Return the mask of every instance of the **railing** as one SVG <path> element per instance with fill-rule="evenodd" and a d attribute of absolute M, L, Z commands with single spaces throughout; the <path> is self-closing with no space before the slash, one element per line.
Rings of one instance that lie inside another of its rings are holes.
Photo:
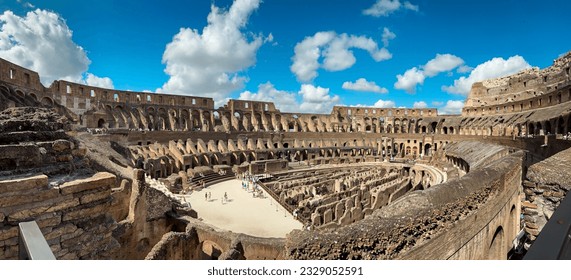
<path fill-rule="evenodd" d="M 571 192 L 568 192 L 565 199 L 561 203 L 554 213 L 551 218 L 542 230 L 540 234 L 524 257 L 524 260 L 570 260 L 571 258 Z"/>
<path fill-rule="evenodd" d="M 291 214 L 293 215 L 293 211 L 296 210 L 291 206 L 281 201 L 277 195 L 263 183 L 260 181 L 255 182 L 263 189 L 279 204 Z M 297 220 L 297 217 L 293 217 L 296 218 Z"/>
<path fill-rule="evenodd" d="M 35 221 L 25 222 L 19 223 L 19 259 L 24 260 L 54 260 L 56 259 L 47 242 Z"/>

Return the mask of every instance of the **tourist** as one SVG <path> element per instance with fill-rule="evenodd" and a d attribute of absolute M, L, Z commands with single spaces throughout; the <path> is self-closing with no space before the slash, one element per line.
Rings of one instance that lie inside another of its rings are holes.
<path fill-rule="evenodd" d="M 205 201 L 209 200 L 208 199 L 208 193 L 205 193 Z"/>
<path fill-rule="evenodd" d="M 224 194 L 224 200 L 227 201 L 228 199 L 226 191 Z"/>

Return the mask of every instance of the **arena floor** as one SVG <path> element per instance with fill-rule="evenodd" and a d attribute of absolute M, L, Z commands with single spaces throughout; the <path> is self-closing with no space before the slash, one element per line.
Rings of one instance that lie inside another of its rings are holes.
<path fill-rule="evenodd" d="M 302 223 L 294 219 L 292 215 L 286 211 L 283 207 L 276 203 L 268 194 L 264 192 L 264 197 L 253 197 L 252 193 L 246 190 L 241 187 L 242 181 L 234 179 L 210 186 L 200 191 L 196 191 L 184 197 L 198 213 L 198 217 L 203 219 L 204 222 L 219 228 L 235 232 L 261 237 L 276 237 L 283 238 L 288 233 L 294 229 L 302 229 Z M 212 194 L 209 200 L 205 199 L 205 195 L 208 191 Z M 223 202 L 224 193 L 227 193 L 228 201 Z"/>

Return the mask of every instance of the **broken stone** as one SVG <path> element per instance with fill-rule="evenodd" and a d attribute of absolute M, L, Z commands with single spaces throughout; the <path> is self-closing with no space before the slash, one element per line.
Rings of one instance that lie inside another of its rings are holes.
<path fill-rule="evenodd" d="M 527 201 L 526 201 L 522 203 L 522 207 L 527 208 L 536 209 L 538 208 L 537 205 Z"/>

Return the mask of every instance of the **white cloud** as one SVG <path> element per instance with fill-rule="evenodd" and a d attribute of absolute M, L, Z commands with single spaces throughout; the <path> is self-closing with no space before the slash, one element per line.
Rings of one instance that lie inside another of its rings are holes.
<path fill-rule="evenodd" d="M 436 54 L 435 58 L 431 59 L 424 65 L 419 68 L 415 67 L 409 69 L 402 75 L 397 75 L 397 81 L 394 85 L 396 89 L 402 89 L 409 93 L 415 93 L 417 84 L 423 84 L 426 77 L 433 77 L 443 72 L 448 72 L 464 64 L 464 61 L 459 57 L 449 54 Z"/>
<path fill-rule="evenodd" d="M 417 84 L 423 84 L 425 77 L 422 70 L 420 70 L 416 67 L 413 67 L 405 72 L 403 75 L 397 75 L 397 81 L 394 85 L 395 88 L 404 90 L 409 93 L 415 93 Z"/>
<path fill-rule="evenodd" d="M 404 8 L 410 10 L 418 12 L 419 11 L 419 7 L 418 5 L 414 5 L 411 3 L 407 1 L 405 2 L 404 3 Z"/>
<path fill-rule="evenodd" d="M 433 104 L 431 105 L 438 107 L 442 106 L 444 103 L 439 101 L 434 101 L 430 103 Z"/>
<path fill-rule="evenodd" d="M 500 57 L 493 58 L 479 65 L 473 69 L 468 77 L 464 76 L 454 81 L 454 85 L 448 86 L 443 86 L 442 89 L 447 92 L 457 94 L 467 95 L 469 92 L 473 83 L 489 79 L 510 75 L 531 67 L 528 62 L 526 62 L 524 58 L 518 55 L 510 57 L 506 60 Z"/>
<path fill-rule="evenodd" d="M 373 106 L 373 107 L 386 108 L 395 108 L 396 106 L 395 102 L 390 100 L 383 100 L 379 99 Z"/>
<path fill-rule="evenodd" d="M 466 73 L 471 71 L 475 68 L 465 65 L 460 65 L 462 66 L 458 67 L 457 72 L 460 73 Z"/>
<path fill-rule="evenodd" d="M 48 11 L 37 9 L 27 13 L 25 17 L 21 17 L 8 10 L 0 15 L 0 56 L 14 63 L 39 73 L 42 83 L 48 87 L 55 80 L 67 80 L 72 82 L 85 83 L 84 75 L 92 80 L 97 77 L 87 72 L 90 62 L 85 51 L 72 40 L 72 32 L 61 17 L 55 13 Z M 96 78 L 105 79 L 112 83 L 110 78 Z"/>
<path fill-rule="evenodd" d="M 337 34 L 331 30 L 327 32 L 318 32 L 312 36 L 309 36 L 295 46 L 294 51 L 293 62 L 290 69 L 296 76 L 299 81 L 308 82 L 314 79 L 318 75 L 317 71 L 320 67 L 330 71 L 339 71 L 347 69 L 351 67 L 356 63 L 356 59 L 351 49 L 355 48 L 365 50 L 369 53 L 374 60 L 378 62 L 392 58 L 392 54 L 384 47 L 380 48 L 374 40 L 365 36 L 361 36 L 349 35 L 345 33 L 341 34 Z M 388 45 L 389 40 L 397 36 L 385 27 L 383 34 L 383 41 Z M 318 62 L 321 57 L 323 57 L 323 63 Z"/>
<path fill-rule="evenodd" d="M 324 113 L 330 113 L 333 106 L 337 104 L 340 100 L 339 96 L 336 95 L 332 96 L 329 93 L 329 88 L 316 87 L 312 85 L 308 84 L 303 84 L 298 94 L 302 96 L 302 102 L 299 108 L 301 112 Z"/>
<path fill-rule="evenodd" d="M 342 88 L 348 90 L 360 91 L 367 92 L 372 92 L 384 94 L 384 93 L 388 93 L 388 90 L 379 86 L 374 82 L 367 81 L 365 78 L 361 78 L 353 82 L 347 81 L 343 83 Z"/>
<path fill-rule="evenodd" d="M 201 35 L 197 29 L 181 28 L 180 31 L 166 47 L 162 60 L 166 65 L 165 71 L 171 78 L 157 91 L 162 92 L 184 94 L 193 94 L 212 97 L 217 104 L 224 102 L 232 91 L 242 88 L 248 77 L 239 76 L 240 72 L 255 64 L 257 51 L 265 41 L 273 41 L 273 35 L 266 38 L 260 35 L 251 35 L 251 39 L 241 31 L 246 25 L 250 15 L 259 7 L 260 0 L 235 0 L 229 10 L 223 10 L 213 5 L 207 19 L 208 25 L 204 27 Z"/>
<path fill-rule="evenodd" d="M 249 91 L 245 91 L 240 94 L 239 99 L 243 100 L 264 101 L 269 102 L 273 102 L 280 111 L 289 112 L 294 112 L 300 107 L 296 100 L 296 94 L 291 92 L 283 91 L 275 89 L 274 85 L 269 82 L 267 82 L 258 86 L 258 93 L 253 93 Z"/>
<path fill-rule="evenodd" d="M 449 54 L 437 54 L 435 58 L 430 60 L 424 65 L 423 69 L 425 75 L 429 77 L 433 77 L 437 75 L 442 72 L 450 71 L 459 66 L 464 64 L 464 61 L 460 58 L 456 56 Z"/>
<path fill-rule="evenodd" d="M 26 2 L 21 0 L 17 0 L 18 4 L 19 3 L 26 8 L 34 9 L 35 7 L 36 6 L 30 3 L 31 2 Z"/>
<path fill-rule="evenodd" d="M 462 110 L 464 106 L 464 101 L 460 100 L 448 100 L 445 106 L 438 109 L 439 114 L 461 114 Z"/>
<path fill-rule="evenodd" d="M 407 1 L 401 4 L 400 0 L 378 0 L 375 4 L 369 8 L 363 11 L 363 14 L 378 17 L 384 16 L 385 17 L 401 9 L 405 9 L 419 12 L 419 7 Z"/>
<path fill-rule="evenodd" d="M 110 78 L 106 77 L 101 78 L 90 73 L 87 73 L 85 80 L 85 83 L 90 86 L 113 89 L 114 87 L 112 80 Z"/>
<path fill-rule="evenodd" d="M 422 101 L 417 101 L 419 102 L 414 102 L 413 107 L 413 108 L 420 109 L 427 108 L 428 106 L 426 102 Z"/>
<path fill-rule="evenodd" d="M 385 48 L 389 46 L 390 39 L 391 40 L 392 40 L 396 38 L 396 34 L 390 31 L 388 28 L 384 27 L 383 31 L 382 38 L 383 45 Z"/>
<path fill-rule="evenodd" d="M 308 84 L 302 84 L 300 89 L 297 93 L 293 92 L 278 90 L 269 82 L 267 82 L 258 86 L 258 92 L 254 93 L 249 91 L 245 91 L 240 94 L 239 99 L 247 100 L 273 102 L 278 110 L 285 112 L 314 113 L 330 113 L 333 106 L 338 104 L 340 100 L 339 96 L 330 94 L 330 89 Z M 299 98 L 302 102 L 297 102 Z"/>

